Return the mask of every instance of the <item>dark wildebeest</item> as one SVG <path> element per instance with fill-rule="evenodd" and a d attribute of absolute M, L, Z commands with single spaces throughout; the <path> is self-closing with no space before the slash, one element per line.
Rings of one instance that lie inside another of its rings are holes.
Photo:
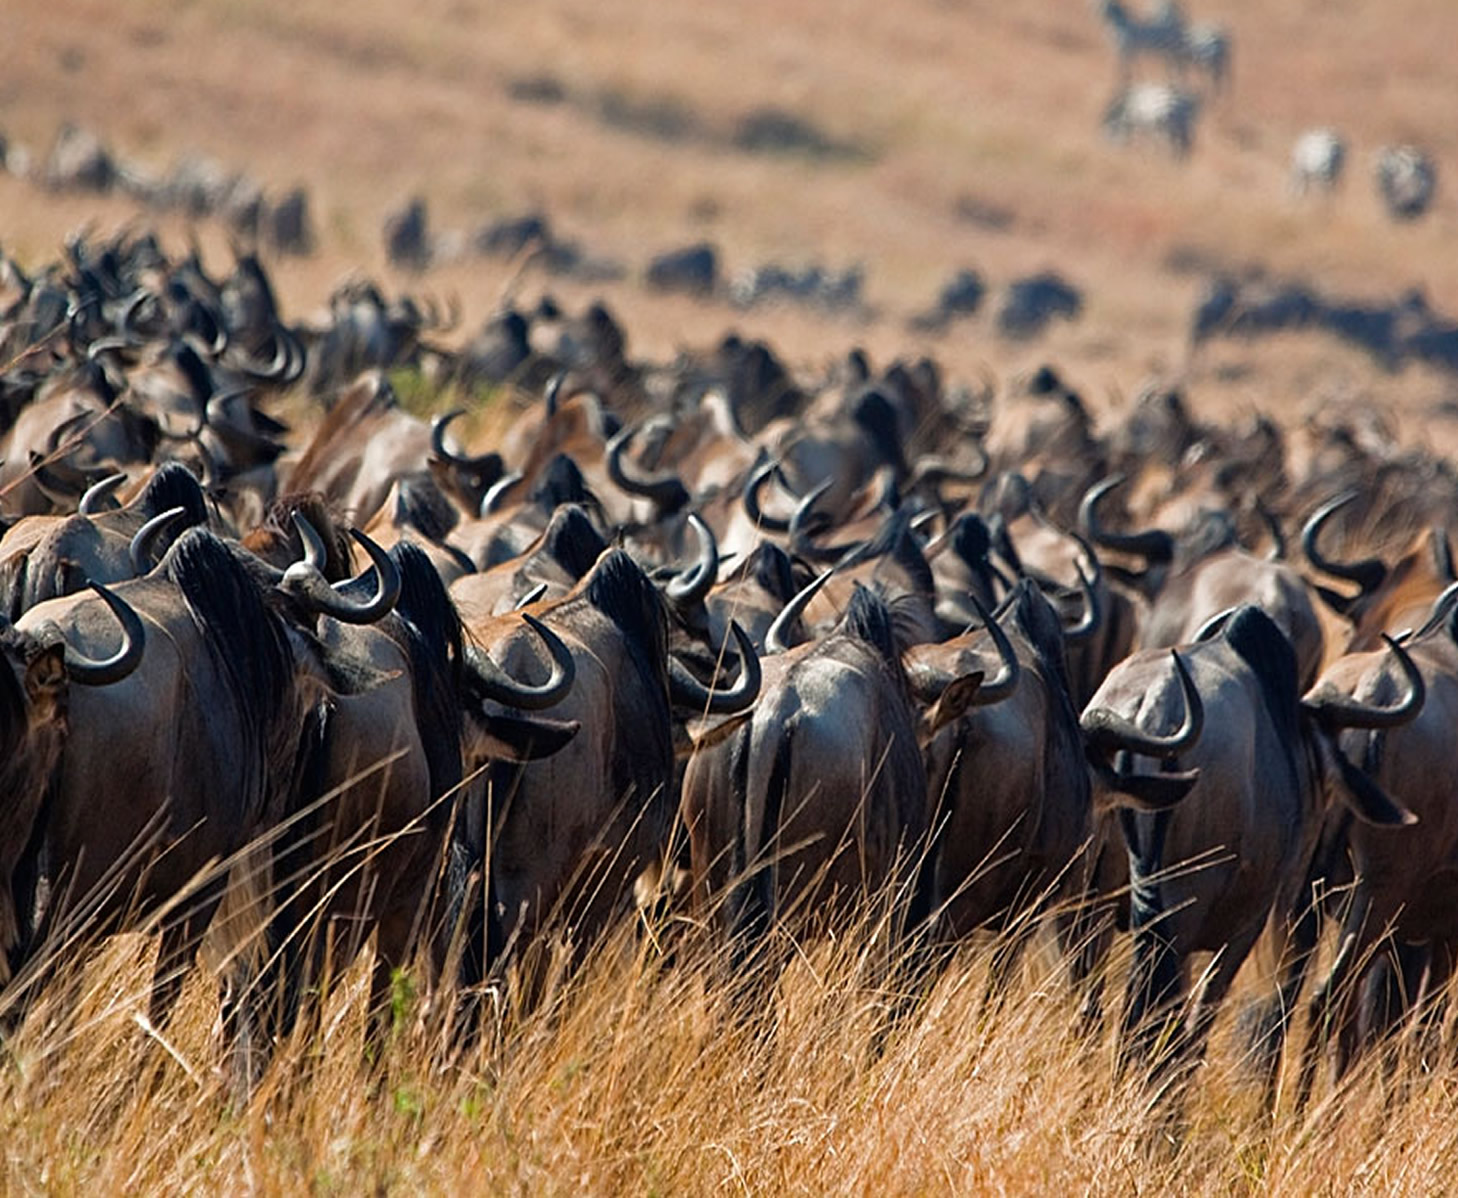
<path fill-rule="evenodd" d="M 714 894 L 727 895 L 724 919 L 740 953 L 751 955 L 762 946 L 773 924 L 788 915 L 831 927 L 844 920 L 857 902 L 891 887 L 906 887 L 897 897 L 901 924 L 916 926 L 930 913 L 929 885 L 913 886 L 927 831 L 927 777 L 920 746 L 974 701 L 982 670 L 950 679 L 924 711 L 917 708 L 902 665 L 890 609 L 872 590 L 858 586 L 836 628 L 826 638 L 765 659 L 763 692 L 750 719 L 690 759 L 683 783 L 685 823 L 689 834 L 697 906 L 703 908 Z"/>
<path fill-rule="evenodd" d="M 1202 537 L 1184 541 L 1159 528 L 1117 534 L 1105 528 L 1097 511 L 1102 498 L 1125 481 L 1122 475 L 1114 475 L 1088 490 L 1080 506 L 1080 520 L 1087 536 L 1098 547 L 1145 558 L 1147 565 L 1136 581 L 1151 603 L 1138 639 L 1142 648 L 1166 648 L 1191 642 L 1211 618 L 1242 604 L 1256 605 L 1272 619 L 1291 642 L 1298 658 L 1298 678 L 1303 688 L 1314 682 L 1322 663 L 1326 639 L 1308 586 L 1299 573 L 1284 561 L 1258 558 L 1228 540 L 1226 526 L 1219 527 L 1211 549 Z"/>
<path fill-rule="evenodd" d="M 1418 818 L 1416 826 L 1375 826 L 1334 811 L 1334 847 L 1349 854 L 1354 879 L 1342 917 L 1338 953 L 1311 1004 L 1312 1016 L 1298 1093 L 1300 1103 L 1309 1095 L 1322 1047 L 1331 1046 L 1333 1081 L 1341 1080 L 1359 1048 L 1360 977 L 1385 939 L 1395 947 L 1417 945 L 1429 949 L 1429 976 L 1421 989 L 1428 996 L 1442 992 L 1458 953 L 1458 806 L 1453 802 L 1452 781 L 1458 773 L 1458 646 L 1455 642 L 1454 607 L 1441 604 L 1425 627 L 1403 644 L 1426 688 L 1426 701 L 1414 720 L 1397 726 L 1342 731 L 1339 745 L 1390 796 Z M 1390 704 L 1409 684 L 1384 650 L 1351 653 L 1330 665 L 1315 693 L 1368 704 Z M 1406 1004 L 1417 1004 L 1418 993 L 1400 996 Z"/>
<path fill-rule="evenodd" d="M 1390 567 L 1376 557 L 1347 562 L 1331 558 L 1320 549 L 1319 538 L 1331 516 L 1358 499 L 1358 493 L 1351 490 L 1323 504 L 1309 518 L 1302 531 L 1302 548 L 1314 568 L 1325 575 L 1358 585 L 1357 595 L 1345 596 L 1325 587 L 1316 587 L 1321 599 L 1354 625 L 1347 648 L 1360 651 L 1378 648 L 1383 632 L 1394 634 L 1423 624 L 1440 594 L 1455 580 L 1451 547 L 1445 530 L 1436 527 L 1410 545 Z"/>
<path fill-rule="evenodd" d="M 1274 910 L 1277 941 L 1283 941 L 1305 910 L 1304 881 L 1330 799 L 1345 803 L 1360 817 L 1375 823 L 1397 823 L 1411 818 L 1342 755 L 1335 740 L 1339 728 L 1399 723 L 1415 716 L 1423 701 L 1422 680 L 1400 649 L 1393 646 L 1409 683 L 1400 701 L 1385 709 L 1318 696 L 1301 700 L 1294 649 L 1278 626 L 1259 609 L 1246 605 L 1229 614 L 1209 638 L 1173 652 L 1141 650 L 1114 669 L 1080 719 L 1094 760 L 1146 758 L 1199 771 L 1188 797 L 1174 807 L 1151 813 L 1119 812 L 1129 855 L 1134 956 L 1125 1015 L 1122 1060 L 1156 1060 L 1161 1066 L 1199 1057 L 1218 1005 Z M 1169 1054 L 1155 1054 L 1161 1024 L 1188 992 L 1191 957 L 1201 951 L 1217 954 L 1202 980 L 1188 1026 L 1176 1031 Z M 1282 1023 L 1271 1030 L 1267 1101 L 1273 1101 Z"/>
<path fill-rule="evenodd" d="M 963 715 L 937 733 L 925 747 L 933 815 L 934 898 L 939 912 L 939 937 L 958 941 L 983 928 L 1012 933 L 999 943 L 994 982 L 999 982 L 1036 925 L 1029 917 L 1054 899 L 1082 900 L 1088 885 L 1088 850 L 1094 834 L 1093 798 L 1076 708 L 1070 697 L 1060 617 L 1031 581 L 1016 586 L 1002 619 L 983 617 L 983 625 L 943 643 L 912 646 L 904 658 L 913 693 L 924 706 L 938 697 L 941 688 L 956 677 L 986 671 L 987 677 Z M 1083 920 L 1060 918 L 1060 930 L 1083 940 Z M 995 676 L 988 659 L 1000 659 Z"/>
<path fill-rule="evenodd" d="M 33 934 L 25 936 L 27 954 L 47 949 L 78 915 L 87 913 L 98 931 L 111 930 L 185 895 L 186 899 L 165 915 L 151 1001 L 153 1021 L 165 1020 L 178 996 L 184 971 L 223 894 L 226 872 L 216 867 L 277 821 L 286 808 L 308 707 L 285 629 L 231 549 L 203 529 L 186 531 L 150 576 L 117 585 L 116 595 L 137 611 L 133 622 L 146 628 L 146 649 L 135 669 L 115 685 L 71 690 L 67 741 L 29 841 L 27 864 L 18 877 L 22 917 L 28 925 L 38 879 L 43 872 L 51 885 Z M 67 642 L 92 655 L 110 651 L 115 640 L 113 608 L 91 594 L 75 594 L 32 607 L 16 625 L 24 632 L 58 627 Z"/>
<path fill-rule="evenodd" d="M 494 762 L 485 773 L 486 793 L 465 816 L 473 862 L 489 862 L 487 924 L 472 936 L 493 963 L 514 939 L 527 944 L 554 920 L 583 945 L 600 933 L 643 871 L 660 866 L 676 811 L 674 708 L 693 714 L 732 714 L 752 704 L 759 687 L 758 663 L 752 646 L 737 627 L 731 629 L 740 654 L 741 676 L 733 689 L 709 693 L 669 654 L 667 605 L 656 587 L 624 551 L 607 550 L 566 597 L 525 607 L 566 644 L 574 661 L 576 680 L 571 693 L 553 710 L 556 718 L 580 723 L 581 731 L 559 754 L 526 764 Z M 531 631 L 515 620 L 503 634 L 500 623 L 469 619 L 466 628 L 513 677 L 535 683 L 543 671 Z"/>
<path fill-rule="evenodd" d="M 7 982 L 30 952 L 30 912 L 27 901 L 34 882 L 35 851 L 34 836 L 70 741 L 80 695 L 88 688 L 106 688 L 123 683 L 142 661 L 146 634 L 139 619 L 126 602 L 99 584 L 91 588 L 113 625 L 121 623 L 121 646 L 113 650 L 108 644 L 104 660 L 94 660 L 54 634 L 56 627 L 41 616 L 30 630 L 17 629 L 0 617 L 0 792 L 6 796 L 3 834 L 0 838 L 0 964 Z M 88 642 L 101 641 L 101 614 L 95 613 L 95 624 Z M 80 739 L 95 735 L 95 730 L 81 730 Z M 114 642 L 115 628 L 106 635 Z"/>
<path fill-rule="evenodd" d="M 270 942 L 283 950 L 277 964 L 289 972 L 288 1004 L 297 1002 L 299 986 L 322 968 L 324 947 L 332 942 L 342 968 L 377 928 L 372 1009 L 377 1018 L 387 1010 L 392 971 L 407 965 L 418 943 L 428 944 L 433 968 L 443 965 L 450 917 L 459 915 L 465 864 L 447 846 L 463 778 L 463 755 L 525 760 L 554 751 L 575 732 L 575 727 L 517 717 L 504 720 L 479 710 L 480 698 L 538 709 L 558 701 L 572 685 L 572 664 L 564 646 L 540 625 L 535 625 L 557 667 L 542 687 L 522 686 L 466 651 L 459 618 L 426 555 L 415 545 L 400 543 L 387 556 L 356 532 L 380 575 L 376 595 L 361 601 L 324 580 L 327 557 L 323 539 L 302 516 L 294 516 L 307 554 L 285 573 L 280 586 L 294 598 L 303 636 L 295 637 L 297 657 L 317 683 L 313 744 L 306 783 L 315 792 L 298 794 L 298 820 L 279 841 L 274 863 L 275 878 L 293 880 L 274 917 Z M 309 806 L 316 795 L 329 797 L 323 809 Z M 342 932 L 336 937 L 324 930 L 331 920 Z"/>

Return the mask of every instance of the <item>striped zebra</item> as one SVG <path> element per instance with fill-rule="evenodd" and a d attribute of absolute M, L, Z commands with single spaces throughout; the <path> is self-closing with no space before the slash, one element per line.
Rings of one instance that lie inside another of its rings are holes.
<path fill-rule="evenodd" d="M 1393 220 L 1405 221 L 1415 219 L 1425 213 L 1431 205 L 1437 186 L 1436 165 L 1428 155 L 1417 147 L 1406 145 L 1382 147 L 1377 156 L 1375 173 L 1378 190 Z"/>
<path fill-rule="evenodd" d="M 1166 5 L 1151 18 L 1141 18 L 1120 0 L 1098 0 L 1100 16 L 1114 42 L 1122 78 L 1127 81 L 1136 60 L 1144 56 L 1156 57 L 1177 68 L 1183 63 L 1183 29 L 1182 18 L 1176 6 Z"/>
<path fill-rule="evenodd" d="M 1302 196 L 1313 190 L 1324 192 L 1331 192 L 1340 180 L 1346 161 L 1346 145 L 1340 135 L 1330 128 L 1315 128 L 1302 133 L 1294 144 L 1291 156 L 1290 188 L 1293 195 Z"/>
<path fill-rule="evenodd" d="M 1144 137 L 1163 142 L 1174 157 L 1183 159 L 1190 149 L 1200 106 L 1199 95 L 1172 84 L 1137 82 L 1123 88 L 1117 93 L 1105 112 L 1103 124 L 1106 135 L 1115 142 L 1124 143 L 1136 137 Z"/>

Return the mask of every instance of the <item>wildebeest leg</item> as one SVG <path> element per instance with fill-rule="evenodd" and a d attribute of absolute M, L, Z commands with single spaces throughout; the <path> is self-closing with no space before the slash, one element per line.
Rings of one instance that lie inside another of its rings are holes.
<path fill-rule="evenodd" d="M 1270 998 L 1255 1001 L 1250 1012 L 1243 1016 L 1252 1062 L 1262 1078 L 1265 1106 L 1268 1113 L 1274 1114 L 1277 1103 L 1281 1061 L 1292 1014 L 1300 997 L 1313 956 L 1319 933 L 1320 913 L 1315 904 L 1308 902 L 1289 926 L 1280 932 L 1276 924 L 1271 931 L 1281 941 L 1276 970 L 1276 986 Z M 1272 920 L 1285 920 L 1278 912 Z"/>
<path fill-rule="evenodd" d="M 185 976 L 222 899 L 227 880 L 225 875 L 208 882 L 189 903 L 187 910 L 163 925 L 154 971 L 149 1002 L 149 1017 L 154 1027 L 161 1031 L 169 1022 L 180 994 Z"/>
<path fill-rule="evenodd" d="M 1170 942 L 1163 928 L 1164 915 L 1162 895 L 1157 881 L 1152 881 L 1163 866 L 1163 846 L 1170 819 L 1169 810 L 1142 816 L 1126 809 L 1118 812 L 1129 852 L 1131 888 L 1131 925 L 1133 955 L 1127 989 L 1119 1065 L 1122 1071 L 1135 1062 L 1155 1063 L 1158 1049 L 1170 1029 L 1166 1025 L 1172 1013 L 1171 1006 L 1182 990 L 1182 961 L 1175 945 Z"/>
<path fill-rule="evenodd" d="M 405 971 L 411 963 L 412 940 L 416 913 L 410 906 L 397 905 L 383 915 L 378 924 L 374 964 L 372 973 L 369 1030 L 371 1039 L 381 1046 L 392 1031 L 397 1031 L 413 1017 L 412 1003 L 415 995 L 413 980 Z"/>
<path fill-rule="evenodd" d="M 1258 925 L 1232 941 L 1210 962 L 1191 1013 L 1187 1032 L 1180 1046 L 1181 1061 L 1187 1067 L 1198 1065 L 1203 1059 L 1214 1020 L 1236 976 L 1264 929 L 1264 925 Z"/>
<path fill-rule="evenodd" d="M 1081 991 L 1080 1026 L 1083 1035 L 1095 1038 L 1103 1028 L 1103 1000 L 1106 978 L 1104 969 L 1113 941 L 1115 913 L 1110 905 L 1089 899 L 1081 903 L 1075 910 L 1057 913 L 1054 923 L 1055 937 L 1069 973 L 1069 981 L 1076 997 Z"/>
<path fill-rule="evenodd" d="M 1360 881 L 1352 894 L 1352 902 L 1342 926 L 1340 947 L 1328 975 L 1311 999 L 1309 1024 L 1296 1093 L 1296 1109 L 1301 1111 L 1309 1100 L 1314 1084 L 1317 1066 L 1330 1039 L 1335 1020 L 1341 1018 L 1343 1006 L 1351 1001 L 1356 969 L 1362 962 L 1367 946 L 1368 936 L 1366 931 L 1371 911 L 1371 896 Z M 1337 1076 L 1346 1066 L 1342 1062 Z"/>

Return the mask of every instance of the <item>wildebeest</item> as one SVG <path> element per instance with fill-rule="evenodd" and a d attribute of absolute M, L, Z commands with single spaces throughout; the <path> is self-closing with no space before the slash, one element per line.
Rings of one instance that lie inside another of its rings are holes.
<path fill-rule="evenodd" d="M 940 689 L 959 676 L 984 673 L 982 684 L 962 715 L 939 730 L 925 745 L 933 838 L 934 895 L 941 937 L 961 940 L 980 928 L 1017 931 L 1002 951 L 1005 958 L 1035 925 L 1023 918 L 1057 896 L 1082 899 L 1088 877 L 1076 859 L 1094 835 L 1091 793 L 1076 710 L 1069 696 L 1060 618 L 1032 583 L 1018 585 L 1001 620 L 986 617 L 984 625 L 940 644 L 913 646 L 904 659 L 912 691 L 922 706 L 936 699 Z"/>
<path fill-rule="evenodd" d="M 1458 740 L 1452 735 L 1458 715 L 1458 655 L 1451 588 L 1424 629 L 1403 644 L 1427 692 L 1421 712 L 1409 723 L 1343 731 L 1339 749 L 1361 765 L 1379 787 L 1418 819 L 1416 825 L 1378 826 L 1334 812 L 1330 837 L 1335 848 L 1349 854 L 1354 882 L 1344 895 L 1337 954 L 1310 1005 L 1311 1019 L 1298 1093 L 1301 1102 L 1310 1093 L 1322 1047 L 1331 1048 L 1333 1080 L 1341 1080 L 1358 1051 L 1359 980 L 1382 941 L 1425 948 L 1430 962 L 1422 998 L 1441 993 L 1454 968 L 1458 937 L 1458 808 L 1453 801 L 1451 781 L 1458 769 Z M 1384 650 L 1348 654 L 1324 672 L 1317 693 L 1369 704 L 1390 704 L 1409 684 Z M 1415 1006 L 1421 995 L 1411 991 L 1402 998 Z"/>
<path fill-rule="evenodd" d="M 27 904 L 35 882 L 37 822 L 46 818 L 48 799 L 57 783 L 78 713 L 87 706 L 81 696 L 87 688 L 105 688 L 124 683 L 143 659 L 146 637 L 143 625 L 127 602 L 99 584 L 93 584 L 88 599 L 108 615 L 92 612 L 90 635 L 77 638 L 82 645 L 117 636 L 115 629 L 101 632 L 103 618 L 120 627 L 121 646 L 107 645 L 105 659 L 90 659 L 84 650 L 76 648 L 44 613 L 22 630 L 0 616 L 0 789 L 6 796 L 4 830 L 0 843 L 0 961 L 7 981 L 31 951 L 32 913 Z M 81 726 L 77 740 L 96 736 L 96 729 Z"/>
<path fill-rule="evenodd" d="M 1187 1025 L 1176 1032 L 1163 1065 L 1199 1056 L 1217 1008 L 1274 910 L 1273 935 L 1282 942 L 1308 904 L 1302 886 L 1326 810 L 1339 801 L 1373 824 L 1396 824 L 1412 818 L 1343 755 L 1335 740 L 1342 727 L 1394 726 L 1415 717 L 1423 704 L 1423 681 L 1400 647 L 1392 646 L 1406 680 L 1401 696 L 1384 708 L 1317 694 L 1301 699 L 1295 653 L 1277 625 L 1256 607 L 1242 606 L 1225 618 L 1217 634 L 1174 652 L 1163 650 L 1141 650 L 1114 669 L 1080 718 L 1091 751 L 1106 762 L 1145 758 L 1199 772 L 1190 793 L 1177 805 L 1151 813 L 1119 812 L 1129 857 L 1134 958 L 1124 1020 L 1123 1058 L 1150 1062 L 1163 1022 L 1185 1015 L 1175 1007 L 1189 993 L 1191 956 L 1202 951 L 1218 954 L 1204 973 Z M 1274 1098 L 1274 1071 L 1267 1077 L 1267 1099 Z"/>
<path fill-rule="evenodd" d="M 181 990 L 182 973 L 222 898 L 226 875 L 215 868 L 280 818 L 287 805 L 308 706 L 285 630 L 232 550 L 205 529 L 185 532 L 152 575 L 116 586 L 115 595 L 133 609 L 138 660 L 130 674 L 113 685 L 72 690 L 69 701 L 69 734 L 35 826 L 26 832 L 29 848 L 18 886 L 27 955 L 46 949 L 79 912 L 88 912 L 98 930 L 116 929 L 127 917 L 153 911 L 182 895 L 190 897 L 165 917 L 151 1000 L 153 1020 L 164 1021 Z M 32 607 L 16 625 L 23 632 L 58 627 L 67 642 L 99 656 L 114 645 L 116 606 L 84 592 Z M 36 925 L 29 924 L 39 876 L 50 882 Z"/>
<path fill-rule="evenodd" d="M 474 862 L 488 863 L 486 925 L 472 934 L 491 963 L 512 943 L 529 944 L 539 932 L 556 924 L 582 945 L 599 934 L 640 873 L 660 864 L 676 807 L 674 709 L 693 715 L 733 713 L 752 703 L 761 683 L 752 645 L 734 629 L 742 670 L 736 687 L 712 694 L 669 655 L 667 606 L 652 582 L 622 550 L 608 549 L 567 596 L 525 607 L 566 644 L 576 669 L 573 690 L 554 710 L 555 719 L 580 722 L 582 730 L 558 755 L 526 765 L 495 763 L 485 773 L 486 793 L 464 817 Z M 542 671 L 530 631 L 472 619 L 466 629 L 514 677 L 534 683 Z"/>
<path fill-rule="evenodd" d="M 765 659 L 762 696 L 751 717 L 725 738 L 691 757 L 683 782 L 685 822 L 689 834 L 696 897 L 701 906 L 715 895 L 725 897 L 724 922 L 744 953 L 756 951 L 775 922 L 791 916 L 817 926 L 836 926 L 859 901 L 887 886 L 904 886 L 902 924 L 914 924 L 930 913 L 928 886 L 914 886 L 928 820 L 927 775 L 919 746 L 974 702 L 982 670 L 946 679 L 926 708 L 918 710 L 907 682 L 889 608 L 872 590 L 857 587 L 839 624 L 826 638 Z"/>
<path fill-rule="evenodd" d="M 1349 596 L 1320 585 L 1316 589 L 1325 602 L 1351 623 L 1351 636 L 1345 648 L 1361 651 L 1378 648 L 1383 632 L 1396 634 L 1423 625 L 1441 593 L 1456 580 L 1451 548 L 1446 530 L 1437 526 L 1415 540 L 1390 566 L 1376 557 L 1345 561 L 1333 558 L 1320 548 L 1320 536 L 1332 517 L 1359 498 L 1354 490 L 1340 494 L 1313 511 L 1302 530 L 1302 546 L 1309 563 L 1321 573 L 1357 585 L 1357 594 Z"/>

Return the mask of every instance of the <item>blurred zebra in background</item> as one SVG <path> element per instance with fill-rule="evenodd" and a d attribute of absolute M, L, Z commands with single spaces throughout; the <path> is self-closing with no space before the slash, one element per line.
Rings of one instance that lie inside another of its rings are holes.
<path fill-rule="evenodd" d="M 1150 15 L 1141 17 L 1120 0 L 1098 0 L 1099 14 L 1114 43 L 1118 59 L 1121 82 L 1128 84 L 1136 59 L 1146 56 L 1163 61 L 1173 76 L 1181 79 L 1191 69 L 1208 83 L 1213 93 L 1224 89 L 1229 73 L 1231 48 L 1229 35 L 1221 25 L 1188 21 L 1179 0 L 1160 0 Z"/>
<path fill-rule="evenodd" d="M 1135 61 L 1144 56 L 1151 56 L 1172 65 L 1182 62 L 1183 29 L 1179 22 L 1171 22 L 1168 4 L 1151 18 L 1140 17 L 1120 0 L 1098 0 L 1099 14 L 1114 43 L 1122 81 L 1128 83 Z"/>
<path fill-rule="evenodd" d="M 1144 137 L 1164 143 L 1175 158 L 1184 159 L 1191 147 L 1200 105 L 1199 95 L 1170 84 L 1137 82 L 1120 89 L 1105 112 L 1103 124 L 1106 135 L 1116 143 L 1125 143 L 1137 137 Z"/>
<path fill-rule="evenodd" d="M 1290 190 L 1295 196 L 1305 196 L 1309 191 L 1331 192 L 1339 182 L 1345 165 L 1346 147 L 1344 140 L 1331 128 L 1315 128 L 1302 133 L 1294 143 L 1291 158 Z"/>

